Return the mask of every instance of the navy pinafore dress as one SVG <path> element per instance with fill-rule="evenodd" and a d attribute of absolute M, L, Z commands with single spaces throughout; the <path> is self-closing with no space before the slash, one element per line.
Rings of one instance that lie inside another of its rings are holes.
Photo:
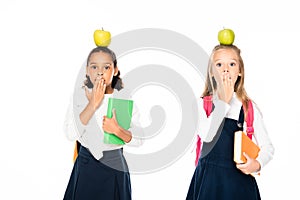
<path fill-rule="evenodd" d="M 203 143 L 202 151 L 212 148 L 206 155 L 202 153 L 197 166 L 193 175 L 186 199 L 189 200 L 261 200 L 260 195 L 256 180 L 253 176 L 244 174 L 240 170 L 236 168 L 236 164 L 233 160 L 234 148 L 234 131 L 243 130 L 244 114 L 242 107 L 241 109 L 238 121 L 230 118 L 225 118 L 224 126 L 221 125 L 219 129 L 221 128 L 219 137 L 215 136 L 214 140 L 215 144 L 211 147 L 210 143 Z"/>
<path fill-rule="evenodd" d="M 85 146 L 81 146 L 79 151 L 78 156 L 74 164 L 70 179 L 64 195 L 64 200 L 131 200 L 131 188 L 130 175 L 128 169 L 127 163 L 123 155 L 123 149 L 119 149 L 108 151 L 103 151 L 103 156 L 100 160 L 96 160 Z"/>

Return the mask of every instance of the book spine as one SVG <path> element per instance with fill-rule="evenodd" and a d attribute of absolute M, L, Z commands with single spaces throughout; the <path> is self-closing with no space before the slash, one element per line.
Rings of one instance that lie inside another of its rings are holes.
<path fill-rule="evenodd" d="M 107 115 L 108 118 L 112 118 L 112 111 L 113 103 L 113 99 L 109 98 L 108 102 Z"/>
<path fill-rule="evenodd" d="M 240 131 L 239 131 L 235 133 L 234 142 L 234 147 L 235 145 L 234 152 L 234 161 L 237 163 L 243 163 L 243 161 L 241 157 L 242 157 L 242 134 L 244 134 Z"/>

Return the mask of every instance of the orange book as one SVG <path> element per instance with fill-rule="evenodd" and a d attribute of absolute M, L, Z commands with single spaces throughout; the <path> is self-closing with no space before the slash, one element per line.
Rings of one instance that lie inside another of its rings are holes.
<path fill-rule="evenodd" d="M 237 163 L 245 163 L 246 161 L 246 159 L 242 152 L 244 152 L 250 156 L 252 158 L 256 159 L 260 150 L 260 149 L 245 133 L 241 131 L 237 131 L 236 133 L 235 131 L 234 142 L 234 161 Z"/>
<path fill-rule="evenodd" d="M 75 161 L 78 156 L 78 146 L 76 141 L 75 144 L 73 157 L 73 162 L 75 162 Z"/>

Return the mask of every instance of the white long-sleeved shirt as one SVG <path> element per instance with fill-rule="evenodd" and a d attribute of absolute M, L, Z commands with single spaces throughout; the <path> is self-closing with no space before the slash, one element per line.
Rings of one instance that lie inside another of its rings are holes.
<path fill-rule="evenodd" d="M 231 119 L 238 120 L 242 103 L 236 96 L 235 92 L 230 103 L 228 104 L 220 100 L 215 95 L 213 98 L 214 109 L 209 117 L 207 118 L 205 111 L 203 108 L 203 101 L 202 97 L 199 102 L 198 100 L 199 116 L 200 116 L 198 129 L 200 138 L 205 142 L 211 142 L 215 136 L 221 124 L 226 117 Z M 274 153 L 274 148 L 272 143 L 268 135 L 268 133 L 264 123 L 262 115 L 255 103 L 253 103 L 254 118 L 253 125 L 254 130 L 253 137 L 253 141 L 260 147 L 260 151 L 258 156 L 256 160 L 261 164 L 261 168 L 267 164 L 273 157 Z M 246 123 L 245 121 L 243 126 L 245 133 L 247 127 Z"/>
<path fill-rule="evenodd" d="M 82 145 L 89 149 L 92 155 L 98 160 L 103 156 L 103 151 L 113 150 L 124 147 L 122 146 L 124 145 L 106 144 L 103 142 L 104 136 L 104 132 L 102 128 L 102 121 L 107 112 L 108 99 L 111 97 L 119 98 L 123 95 L 117 95 L 122 92 L 115 90 L 113 94 L 105 94 L 104 98 L 100 106 L 90 120 L 87 125 L 83 125 L 79 117 L 80 114 L 84 109 L 88 103 L 88 99 L 85 95 L 85 92 L 83 88 L 79 88 L 81 89 L 76 90 L 73 96 L 71 97 L 70 102 L 66 115 L 63 128 L 66 136 L 70 141 L 78 140 Z M 134 102 L 131 124 L 129 129 L 132 133 L 132 137 L 131 141 L 127 144 L 131 146 L 139 146 L 143 144 L 142 137 L 143 132 L 139 122 L 139 115 L 137 107 Z"/>

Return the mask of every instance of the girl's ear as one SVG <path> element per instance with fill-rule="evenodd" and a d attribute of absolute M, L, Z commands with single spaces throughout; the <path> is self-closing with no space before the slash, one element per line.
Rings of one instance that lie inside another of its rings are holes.
<path fill-rule="evenodd" d="M 115 67 L 114 68 L 114 76 L 117 76 L 118 72 L 119 71 L 117 66 Z"/>

